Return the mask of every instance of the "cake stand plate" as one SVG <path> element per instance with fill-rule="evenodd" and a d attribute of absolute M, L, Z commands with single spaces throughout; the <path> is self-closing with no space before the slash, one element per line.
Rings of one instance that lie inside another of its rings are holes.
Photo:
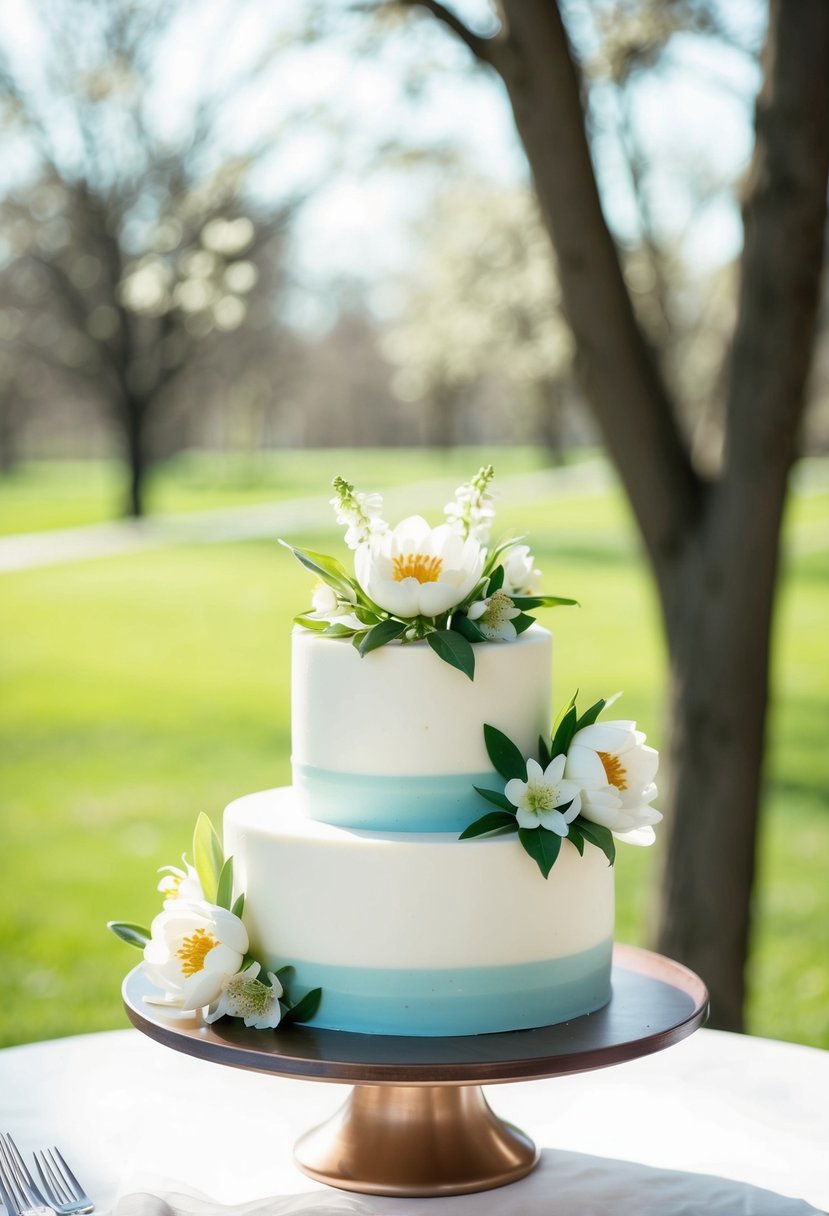
<path fill-rule="evenodd" d="M 598 1069 L 659 1051 L 690 1035 L 705 1020 L 709 997 L 701 980 L 690 970 L 660 955 L 627 946 L 614 947 L 611 1000 L 603 1010 L 561 1024 L 524 1031 L 448 1038 L 381 1036 L 315 1029 L 298 1025 L 271 1032 L 246 1029 L 239 1020 L 224 1019 L 207 1027 L 197 1015 L 176 1014 L 145 1001 L 157 993 L 138 967 L 125 978 L 122 997 L 130 1020 L 140 1031 L 170 1048 L 217 1063 L 294 1078 L 351 1083 L 354 1087 L 344 1107 L 327 1122 L 305 1133 L 294 1148 L 297 1165 L 312 1178 L 343 1189 L 381 1195 L 426 1197 L 474 1192 L 505 1185 L 527 1175 L 539 1160 L 536 1146 L 523 1132 L 498 1118 L 488 1105 L 480 1086 L 563 1075 Z"/>

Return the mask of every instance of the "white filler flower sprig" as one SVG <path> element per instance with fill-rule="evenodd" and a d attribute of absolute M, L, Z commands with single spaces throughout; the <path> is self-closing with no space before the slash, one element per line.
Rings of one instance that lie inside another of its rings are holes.
<path fill-rule="evenodd" d="M 273 1029 L 282 1024 L 307 1021 L 315 1015 L 323 992 L 316 987 L 294 1004 L 286 990 L 293 970 L 289 965 L 267 973 L 267 984 L 261 979 L 262 965 L 250 957 L 247 931 L 243 922 L 244 894 L 233 897 L 233 859 L 224 857 L 221 843 L 209 818 L 202 814 L 197 821 L 193 839 L 193 863 L 184 858 L 185 870 L 167 865 L 157 889 L 164 897 L 163 907 L 149 930 L 129 922 L 110 921 L 108 926 L 118 937 L 143 951 L 142 970 L 163 995 L 146 999 L 151 1003 L 182 1011 L 202 1011 L 208 1024 L 223 1016 L 240 1017 L 249 1028 Z"/>
<path fill-rule="evenodd" d="M 658 766 L 658 752 L 644 743 L 646 738 L 633 721 L 617 720 L 598 723 L 599 714 L 615 699 L 598 701 L 579 717 L 575 696 L 557 721 L 549 743 L 540 737 L 538 758 L 525 758 L 517 746 L 503 733 L 487 723 L 483 728 L 486 747 L 494 768 L 505 780 L 503 791 L 474 787 L 481 796 L 497 807 L 467 827 L 461 835 L 462 840 L 492 833 L 518 832 L 520 844 L 535 861 L 546 879 L 559 856 L 563 839 L 568 839 L 582 856 L 586 843 L 601 849 L 612 866 L 615 859 L 615 840 L 646 846 L 655 840 L 653 827 L 663 815 L 651 805 L 658 792 L 654 780 Z"/>
<path fill-rule="evenodd" d="M 403 644 L 424 640 L 441 659 L 473 679 L 475 667 L 474 644 L 513 641 L 533 623 L 532 609 L 575 604 L 574 600 L 536 593 L 539 572 L 528 546 L 517 537 L 489 547 L 489 540 L 495 512 L 490 486 L 495 471 L 489 464 L 455 491 L 455 497 L 444 509 L 445 522 L 435 527 L 416 514 L 391 527 L 384 519 L 382 496 L 358 492 L 341 477 L 334 478 L 332 503 L 338 523 L 346 528 L 345 542 L 354 552 L 354 576 L 336 558 L 284 544 L 320 581 L 312 597 L 312 608 L 296 617 L 294 623 L 328 637 L 350 638 L 362 656 L 395 640 Z"/>

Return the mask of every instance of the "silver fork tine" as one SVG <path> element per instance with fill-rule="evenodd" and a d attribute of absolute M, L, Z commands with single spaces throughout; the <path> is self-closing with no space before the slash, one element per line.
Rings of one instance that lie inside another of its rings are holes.
<path fill-rule="evenodd" d="M 47 1202 L 46 1198 L 39 1190 L 15 1142 L 9 1133 L 5 1133 L 0 1139 L 4 1140 L 6 1149 L 16 1173 L 21 1182 L 26 1186 L 32 1197 L 31 1201 L 43 1204 Z"/>
<path fill-rule="evenodd" d="M 74 1193 L 71 1197 L 81 1201 L 88 1201 L 87 1195 L 57 1147 L 55 1146 L 53 1151 L 57 1158 L 65 1181 L 68 1181 Z"/>
<path fill-rule="evenodd" d="M 74 1214 L 80 1215 L 94 1211 L 94 1203 L 87 1194 L 58 1149 L 54 1146 L 52 1150 L 37 1151 L 33 1154 L 36 1168 L 42 1183 L 44 1191 L 52 1205 L 58 1209 L 58 1216 L 68 1216 Z"/>
<path fill-rule="evenodd" d="M 46 1153 L 34 1153 L 34 1166 L 39 1175 L 44 1187 L 44 1193 L 48 1195 L 52 1204 L 65 1204 L 73 1197 L 63 1185 L 55 1176 L 55 1172 L 46 1157 Z"/>
<path fill-rule="evenodd" d="M 52 1203 L 64 1204 L 70 1201 L 73 1197 L 69 1192 L 62 1180 L 55 1175 L 56 1163 L 54 1170 L 47 1157 L 46 1151 L 41 1153 L 35 1152 L 34 1156 L 36 1168 L 44 1188 L 44 1192 Z"/>
<path fill-rule="evenodd" d="M 28 1187 L 22 1174 L 17 1168 L 5 1137 L 0 1136 L 0 1193 L 11 1216 L 55 1216 L 52 1208 L 45 1206 L 38 1194 Z"/>

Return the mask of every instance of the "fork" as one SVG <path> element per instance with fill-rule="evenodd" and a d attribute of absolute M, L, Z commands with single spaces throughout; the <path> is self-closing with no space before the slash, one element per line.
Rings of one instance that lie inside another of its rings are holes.
<path fill-rule="evenodd" d="M 0 1196 L 10 1216 L 57 1216 L 54 1209 L 43 1204 L 40 1196 L 34 1188 L 30 1188 L 19 1171 L 4 1137 L 0 1136 Z"/>
<path fill-rule="evenodd" d="M 34 1153 L 35 1164 L 42 1184 L 42 1190 L 47 1200 L 55 1209 L 57 1216 L 80 1216 L 94 1211 L 94 1203 L 84 1190 L 57 1147 L 52 1149 Z"/>
<path fill-rule="evenodd" d="M 34 1157 L 42 1185 L 37 1185 L 10 1133 L 0 1134 L 0 1141 L 4 1146 L 19 1183 L 23 1183 L 37 1202 L 54 1210 L 57 1216 L 76 1216 L 93 1211 L 94 1206 L 92 1201 L 87 1195 L 56 1147 L 53 1151 L 60 1160 L 60 1166 L 50 1151 L 51 1163 L 41 1154 L 48 1177 L 44 1175 L 37 1152 Z"/>

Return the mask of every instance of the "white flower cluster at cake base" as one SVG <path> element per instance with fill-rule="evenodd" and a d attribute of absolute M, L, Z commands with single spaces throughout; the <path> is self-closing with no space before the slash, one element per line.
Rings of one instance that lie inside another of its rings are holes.
<path fill-rule="evenodd" d="M 207 815 L 200 815 L 193 835 L 193 863 L 183 858 L 184 869 L 166 865 L 157 889 L 164 897 L 163 910 L 155 917 L 149 930 L 133 923 L 112 921 L 108 926 L 118 937 L 143 951 L 142 970 L 160 994 L 146 998 L 149 1003 L 185 1012 L 203 1012 L 207 1024 L 225 1016 L 242 1018 L 246 1026 L 261 1029 L 275 1029 L 280 1023 L 306 1021 L 315 1015 L 321 1001 L 321 989 L 312 989 L 297 1003 L 291 1003 L 286 987 L 292 968 L 286 967 L 267 973 L 267 984 L 261 979 L 262 965 L 248 955 L 249 939 L 242 917 L 244 894 L 233 899 L 233 861 L 224 857 L 221 843 Z"/>
<path fill-rule="evenodd" d="M 335 478 L 332 502 L 338 523 L 346 527 L 345 542 L 354 552 L 352 575 L 336 558 L 287 545 L 302 564 L 321 580 L 312 595 L 312 608 L 294 618 L 297 625 L 325 636 L 350 639 L 362 656 L 394 641 L 405 644 L 424 640 L 440 658 L 474 679 L 475 644 L 513 641 L 533 623 L 532 609 L 576 603 L 572 600 L 538 593 L 539 571 L 529 547 L 516 537 L 491 546 L 490 536 L 495 517 L 494 498 L 489 488 L 495 472 L 489 464 L 455 491 L 455 498 L 444 507 L 444 522 L 433 527 L 420 515 L 412 515 L 392 527 L 384 520 L 382 496 L 359 492 L 341 477 Z"/>
<path fill-rule="evenodd" d="M 614 839 L 638 845 L 651 845 L 655 838 L 653 826 L 662 820 L 662 814 L 651 805 L 657 794 L 658 751 L 646 745 L 646 737 L 631 720 L 596 721 L 600 714 L 616 698 L 598 701 L 579 717 L 574 697 L 555 726 L 549 743 L 540 738 L 538 759 L 524 756 L 508 737 L 491 725 L 484 725 L 485 744 L 494 768 L 506 780 L 502 791 L 474 787 L 486 800 L 498 808 L 475 821 L 461 834 L 461 840 L 492 833 L 517 832 L 521 844 L 547 878 L 559 855 L 562 841 L 568 838 L 581 854 L 588 843 L 602 849 L 612 866 L 615 859 Z"/>

